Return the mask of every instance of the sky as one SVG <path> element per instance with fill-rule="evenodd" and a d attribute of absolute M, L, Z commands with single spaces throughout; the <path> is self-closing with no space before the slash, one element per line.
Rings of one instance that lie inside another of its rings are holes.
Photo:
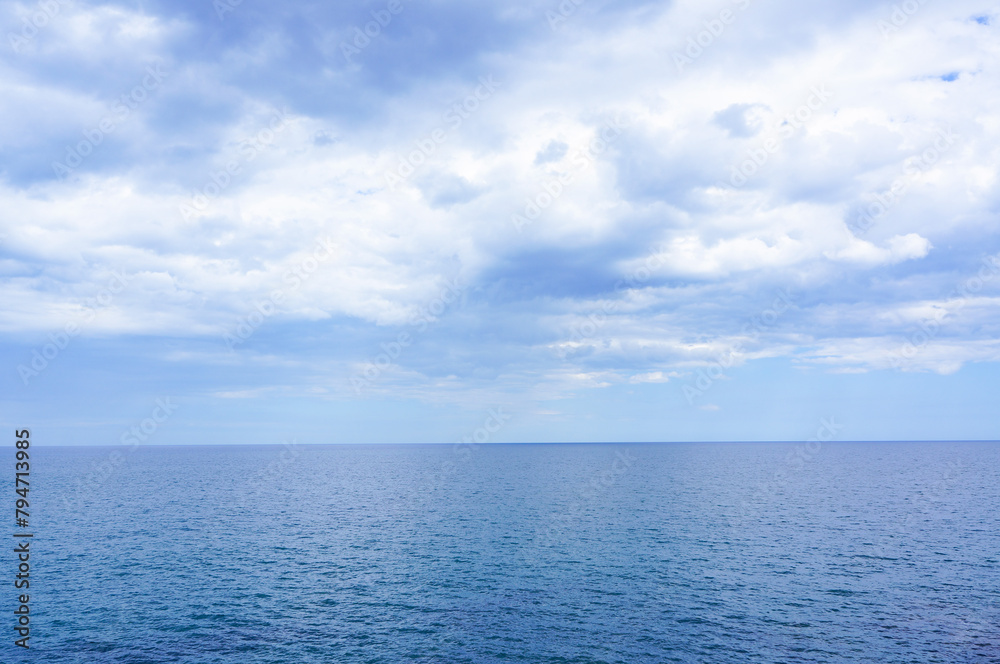
<path fill-rule="evenodd" d="M 0 418 L 8 428 L 30 428 L 39 445 L 175 444 L 800 440 L 976 440 L 1000 438 L 1000 416 L 993 400 L 1000 377 L 1000 114 L 1000 15 L 994 2 L 968 0 L 887 2 L 504 0 L 380 0 L 336 3 L 235 0 L 106 3 L 45 0 L 0 3 L 0 344 L 3 360 Z"/>

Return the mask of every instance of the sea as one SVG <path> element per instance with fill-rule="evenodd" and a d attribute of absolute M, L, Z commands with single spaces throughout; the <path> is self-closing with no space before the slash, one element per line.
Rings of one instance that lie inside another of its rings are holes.
<path fill-rule="evenodd" d="M 1000 443 L 821 443 L 804 443 L 164 446 L 31 448 L 30 649 L 16 647 L 15 553 L 0 555 L 2 662 L 60 664 L 314 664 L 456 664 L 827 663 L 1000 663 Z"/>

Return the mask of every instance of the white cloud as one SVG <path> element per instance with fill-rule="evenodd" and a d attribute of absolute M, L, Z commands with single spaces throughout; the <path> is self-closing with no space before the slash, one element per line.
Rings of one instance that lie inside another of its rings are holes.
<path fill-rule="evenodd" d="M 664 383 L 669 382 L 670 378 L 675 378 L 681 375 L 677 372 L 668 372 L 656 371 L 640 374 L 635 374 L 629 378 L 629 382 L 633 384 L 646 383 Z"/>
<path fill-rule="evenodd" d="M 877 247 L 870 242 L 852 237 L 846 247 L 828 254 L 831 258 L 869 265 L 893 264 L 908 260 L 923 258 L 929 253 L 932 247 L 930 241 L 914 233 L 903 236 L 894 236 L 888 240 L 887 246 L 883 248 Z"/>
<path fill-rule="evenodd" d="M 0 183 L 4 289 L 0 328 L 13 335 L 53 329 L 98 292 L 112 269 L 133 275 L 130 285 L 85 333 L 218 336 L 306 260 L 317 237 L 330 238 L 337 255 L 287 295 L 273 323 L 345 319 L 363 329 L 404 325 L 457 278 L 491 331 L 439 328 L 452 352 L 503 348 L 477 357 L 497 375 L 528 353 L 550 384 L 571 388 L 668 381 L 672 368 L 706 362 L 742 342 L 741 360 L 785 355 L 846 372 L 887 366 L 886 354 L 926 308 L 907 312 L 905 306 L 945 307 L 929 293 L 905 293 L 903 269 L 926 272 L 938 286 L 949 249 L 995 232 L 1000 129 L 994 113 L 1000 52 L 994 28 L 968 20 L 988 3 L 929 4 L 902 30 L 883 41 L 875 24 L 886 8 L 847 4 L 835 20 L 802 20 L 792 35 L 782 14 L 803 12 L 792 3 L 750 8 L 680 74 L 671 56 L 718 11 L 684 1 L 613 22 L 590 20 L 581 9 L 557 35 L 525 41 L 467 64 L 482 69 L 459 80 L 454 66 L 390 89 L 331 66 L 313 81 L 313 97 L 282 96 L 297 72 L 268 70 L 292 51 L 288 34 L 268 33 L 223 47 L 224 56 L 180 61 L 173 50 L 198 27 L 182 20 L 105 7 L 69 10 L 35 41 L 20 65 L 5 61 L 0 75 L 12 94 L 2 103 L 4 148 L 45 149 L 56 159 L 81 117 L 100 119 L 110 99 L 66 84 L 59 76 L 27 67 L 54 58 L 79 58 L 105 90 L 134 75 L 117 69 L 114 85 L 97 73 L 108 61 L 177 62 L 169 82 L 126 130 L 132 151 L 106 146 L 64 182 L 29 174 Z M 864 236 L 844 231 L 856 209 L 884 191 L 948 127 L 960 138 L 913 179 L 906 191 Z M 445 114 L 491 73 L 503 84 L 463 119 L 396 191 L 388 189 L 385 176 L 438 127 L 448 127 Z M 287 107 L 287 123 L 202 211 L 186 219 L 178 210 L 266 126 L 269 113 Z M 930 343 L 922 365 L 933 370 L 992 358 L 992 349 L 968 325 L 956 325 L 951 337 Z M 750 341 L 738 331 L 780 284 L 802 291 L 801 308 Z M 194 133 L 173 128 L 168 117 L 189 114 L 179 96 L 191 90 L 206 103 L 232 102 Z M 615 308 L 594 335 L 574 339 L 573 328 L 612 301 Z M 546 192 L 550 200 L 534 221 L 518 233 L 510 218 Z M 615 293 L 617 280 L 635 276 L 655 249 L 660 263 L 628 293 Z M 361 110 L 334 112 L 347 80 L 358 98 L 378 99 Z M 732 170 L 763 150 L 768 157 L 741 186 L 730 182 Z M 506 321 L 517 303 L 539 314 L 514 329 Z M 595 142 L 615 117 L 629 120 L 621 135 Z M 410 367 L 392 380 L 424 381 L 430 372 Z M 809 116 L 791 130 L 782 122 L 805 106 Z M 471 359 L 459 369 L 458 382 L 475 373 Z M 247 80 L 253 68 L 269 71 L 270 80 Z M 561 176 L 566 180 L 555 195 L 545 188 Z M 866 292 L 866 279 L 879 280 L 880 293 Z"/>

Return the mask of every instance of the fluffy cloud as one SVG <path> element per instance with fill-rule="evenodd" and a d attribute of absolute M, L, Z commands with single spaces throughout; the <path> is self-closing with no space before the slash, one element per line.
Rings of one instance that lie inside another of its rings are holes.
<path fill-rule="evenodd" d="M 340 390 L 377 355 L 378 343 L 425 322 L 419 343 L 379 374 L 378 389 L 421 395 L 469 393 L 487 384 L 528 393 L 664 382 L 740 346 L 738 362 L 774 356 L 839 372 L 892 368 L 892 352 L 935 307 L 947 308 L 956 284 L 979 271 L 979 259 L 995 251 L 1000 126 L 995 120 L 1000 42 L 989 2 L 928 3 L 901 21 L 891 6 L 862 3 L 761 4 L 740 1 L 712 9 L 696 2 L 590 4 L 564 15 L 556 3 L 408 5 L 348 58 L 343 49 L 372 18 L 359 9 L 235 7 L 221 17 L 208 9 L 68 4 L 0 62 L 3 173 L 1 330 L 17 339 L 59 328 L 96 298 L 114 271 L 128 276 L 128 285 L 82 333 L 211 339 L 226 362 L 256 363 L 281 355 L 331 390 Z M 995 318 L 993 277 L 960 316 L 946 317 L 907 370 L 952 371 L 966 362 L 998 359 L 985 331 Z M 221 340 L 262 306 L 274 308 L 233 360 Z M 19 35 L 33 5 L 5 4 L 4 33 Z M 770 310 L 779 290 L 795 303 L 772 322 L 745 328 Z M 442 310 L 427 309 L 451 287 L 461 295 Z M 271 334 L 298 339 L 281 347 L 257 345 Z M 68 174 L 52 166 L 80 156 Z"/>

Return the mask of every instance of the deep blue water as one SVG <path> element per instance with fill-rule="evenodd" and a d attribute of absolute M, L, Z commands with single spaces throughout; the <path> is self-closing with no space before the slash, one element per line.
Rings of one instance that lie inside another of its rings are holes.
<path fill-rule="evenodd" d="M 498 445 L 469 450 L 445 446 L 156 447 L 124 448 L 32 448 L 32 648 L 29 654 L 12 647 L 14 589 L 4 580 L 1 662 L 91 663 L 198 663 L 588 663 L 1000 662 L 1000 444 L 827 444 L 820 447 L 790 444 Z M 0 568 L 5 579 L 14 572 L 11 553 Z M 125 457 L 115 465 L 107 462 L 115 449 Z"/>

